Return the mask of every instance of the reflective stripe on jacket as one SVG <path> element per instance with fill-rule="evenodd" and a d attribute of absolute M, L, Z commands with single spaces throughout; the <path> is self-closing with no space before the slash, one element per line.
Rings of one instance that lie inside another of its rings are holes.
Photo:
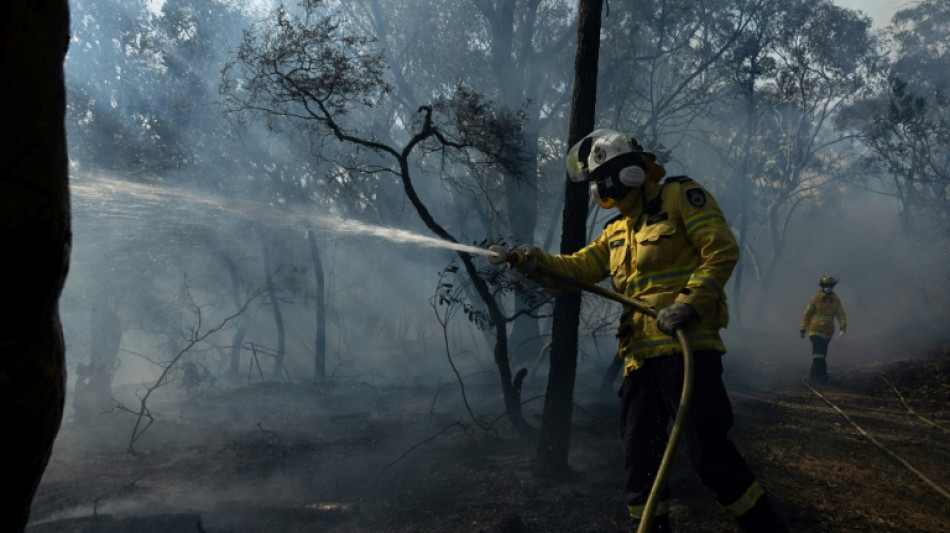
<path fill-rule="evenodd" d="M 621 216 L 607 224 L 602 234 L 586 247 L 571 255 L 543 254 L 542 262 L 549 268 L 589 283 L 595 283 L 609 277 L 616 291 L 638 299 L 658 310 L 678 301 L 690 305 L 700 318 L 685 330 L 694 350 L 726 350 L 718 332 L 728 324 L 728 315 L 724 287 L 739 257 L 739 249 L 716 201 L 701 185 L 687 178 L 672 178 L 659 189 L 659 203 L 648 214 L 640 206 L 632 216 Z M 659 331 L 653 318 L 628 308 L 621 315 L 618 330 L 619 352 L 624 359 L 625 374 L 640 367 L 646 358 L 680 353 L 681 349 L 676 339 Z M 550 287 L 540 275 L 528 276 Z"/>
<path fill-rule="evenodd" d="M 826 339 L 832 339 L 835 329 L 834 321 L 836 316 L 841 330 L 845 331 L 847 327 L 847 317 L 843 306 L 837 294 L 833 293 L 829 294 L 820 291 L 812 297 L 804 313 L 800 327 L 802 331 L 807 330 L 808 336 L 816 336 Z"/>

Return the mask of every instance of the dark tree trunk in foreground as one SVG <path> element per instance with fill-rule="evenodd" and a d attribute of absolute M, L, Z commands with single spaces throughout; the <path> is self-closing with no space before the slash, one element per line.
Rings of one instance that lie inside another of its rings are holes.
<path fill-rule="evenodd" d="M 542 419 L 538 454 L 539 466 L 543 472 L 555 476 L 569 473 L 567 460 L 570 444 L 581 297 L 581 293 L 573 291 L 556 295 L 553 319 L 549 375 Z M 593 130 L 594 126 L 602 7 L 603 0 L 579 0 L 578 41 L 575 59 L 575 77 L 569 131 L 569 147 Z M 588 186 L 566 180 L 560 253 L 574 253 L 586 244 L 586 222 L 588 211 Z"/>
<path fill-rule="evenodd" d="M 67 272 L 71 238 L 68 185 L 68 163 L 64 123 L 65 99 L 63 64 L 69 40 L 68 3 L 64 0 L 10 0 L 0 3 L 0 173 L 0 242 L 4 243 L 1 276 L 5 283 L 5 300 L 14 310 L 4 321 L 0 335 L 0 432 L 5 438 L 1 466 L 4 494 L 0 501 L 0 532 L 19 532 L 25 528 L 34 494 L 47 464 L 62 417 L 65 389 L 64 343 L 58 313 L 58 302 Z"/>

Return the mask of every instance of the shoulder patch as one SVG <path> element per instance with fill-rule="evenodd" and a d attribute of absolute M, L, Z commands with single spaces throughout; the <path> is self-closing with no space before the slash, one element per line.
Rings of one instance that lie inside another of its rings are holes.
<path fill-rule="evenodd" d="M 707 202 L 707 197 L 703 189 L 699 187 L 693 187 L 695 188 L 690 188 L 685 191 L 685 196 L 688 203 L 695 208 L 699 209 L 705 206 Z"/>

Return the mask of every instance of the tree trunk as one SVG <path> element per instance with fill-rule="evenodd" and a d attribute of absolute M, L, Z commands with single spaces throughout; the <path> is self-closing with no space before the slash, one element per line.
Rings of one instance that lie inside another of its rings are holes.
<path fill-rule="evenodd" d="M 63 64 L 69 41 L 69 12 L 66 0 L 11 0 L 0 3 L 0 81 L 0 131 L 0 242 L 5 243 L 1 275 L 6 282 L 5 295 L 17 310 L 5 319 L 0 338 L 0 431 L 4 436 L 5 450 L 0 468 L 3 473 L 4 497 L 0 499 L 0 531 L 23 532 L 37 487 L 46 468 L 63 413 L 65 390 L 65 348 L 58 311 L 58 302 L 67 273 L 71 241 L 67 151 L 65 129 L 65 92 Z"/>
<path fill-rule="evenodd" d="M 227 373 L 227 379 L 232 383 L 236 384 L 240 382 L 240 366 L 243 343 L 251 323 L 251 318 L 250 313 L 244 313 L 237 318 L 235 328 L 231 343 L 229 359 L 229 369 Z M 227 264 L 232 287 L 232 297 L 237 308 L 242 305 L 241 282 L 236 262 L 230 257 L 225 257 Z"/>
<path fill-rule="evenodd" d="M 322 263 L 313 230 L 308 230 L 307 236 L 310 249 L 316 283 L 316 334 L 314 350 L 314 363 L 315 367 L 314 380 L 323 381 L 326 377 L 326 312 L 325 279 Z"/>
<path fill-rule="evenodd" d="M 273 313 L 277 330 L 277 349 L 271 375 L 271 379 L 276 380 L 280 378 L 283 367 L 283 360 L 285 352 L 285 326 L 283 320 L 280 304 L 273 281 L 274 273 L 271 262 L 271 252 L 270 247 L 267 243 L 266 238 L 262 232 L 263 261 L 265 269 L 266 289 Z"/>
<path fill-rule="evenodd" d="M 470 254 L 458 250 L 457 255 L 463 264 L 476 292 L 485 304 L 488 310 L 490 322 L 495 333 L 494 360 L 499 372 L 507 417 L 522 437 L 533 437 L 536 433 L 524 418 L 521 406 L 521 391 L 523 380 L 527 373 L 526 369 L 520 370 L 516 375 L 512 376 L 508 354 L 507 321 L 485 279 L 480 276 Z M 437 223 L 415 189 L 409 170 L 408 155 L 412 150 L 405 148 L 399 158 L 400 172 L 406 196 L 427 228 L 444 240 L 457 243 L 456 239 Z M 428 118 L 422 130 L 416 137 L 415 142 L 431 134 L 430 124 Z"/>
<path fill-rule="evenodd" d="M 581 297 L 579 292 L 560 293 L 555 300 L 549 374 L 538 449 L 538 460 L 541 471 L 549 475 L 558 476 L 570 472 L 567 461 L 570 444 Z M 594 128 L 602 5 L 602 0 L 579 0 L 578 35 L 575 63 L 575 76 L 570 121 L 568 146 L 572 146 Z M 588 189 L 587 185 L 566 181 L 560 253 L 574 253 L 586 244 L 586 222 L 588 211 Z"/>
<path fill-rule="evenodd" d="M 111 297 L 107 294 L 98 294 L 94 300 L 90 312 L 90 359 L 88 365 L 79 364 L 77 368 L 77 378 L 73 392 L 73 398 L 76 421 L 84 424 L 93 423 L 100 414 L 111 409 L 114 404 L 111 392 L 111 385 L 121 342 L 122 333 L 120 320 Z"/>
<path fill-rule="evenodd" d="M 737 241 L 740 251 L 745 248 L 750 218 L 754 211 L 751 200 L 754 183 L 750 174 L 751 150 L 757 124 L 755 97 L 755 85 L 758 69 L 756 59 L 752 56 L 752 66 L 749 70 L 748 81 L 744 84 L 745 94 L 745 111 L 746 115 L 745 138 L 742 150 L 738 184 L 740 224 L 738 231 Z M 741 256 L 736 266 L 733 277 L 733 319 L 736 326 L 741 327 L 743 323 L 742 314 L 741 288 L 743 281 L 745 258 Z"/>

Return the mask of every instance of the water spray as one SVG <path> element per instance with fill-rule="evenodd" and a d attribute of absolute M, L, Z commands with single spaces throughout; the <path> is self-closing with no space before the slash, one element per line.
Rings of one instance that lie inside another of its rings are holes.
<path fill-rule="evenodd" d="M 679 404 L 666 447 L 638 527 L 638 533 L 646 533 L 650 531 L 660 495 L 668 477 L 692 398 L 694 369 L 692 350 L 685 333 L 682 329 L 675 329 L 675 335 L 683 351 L 684 367 L 683 384 Z M 657 317 L 657 310 L 645 302 L 566 275 L 544 265 L 535 260 L 531 266 L 532 272 L 537 272 L 543 277 L 575 289 L 591 293 L 633 308 L 638 311 L 653 318 Z M 516 250 L 509 251 L 497 244 L 488 248 L 493 255 L 487 255 L 493 264 L 507 264 L 509 268 L 527 264 L 529 260 L 526 255 Z"/>
<path fill-rule="evenodd" d="M 290 205 L 276 205 L 259 202 L 244 201 L 206 193 L 194 192 L 183 189 L 129 181 L 105 177 L 85 177 L 81 180 L 72 178 L 70 188 L 78 207 L 86 207 L 97 216 L 136 220 L 143 220 L 143 211 L 150 209 L 160 209 L 163 217 L 169 218 L 179 214 L 181 219 L 193 224 L 196 212 L 204 211 L 208 218 L 219 224 L 221 214 L 228 213 L 240 218 L 252 219 L 277 225 L 299 226 L 308 228 L 317 227 L 335 232 L 380 238 L 391 242 L 413 244 L 424 247 L 453 250 L 492 258 L 496 252 L 480 247 L 458 243 L 397 228 L 373 225 L 331 216 L 323 216 L 312 212 L 312 208 Z"/>

